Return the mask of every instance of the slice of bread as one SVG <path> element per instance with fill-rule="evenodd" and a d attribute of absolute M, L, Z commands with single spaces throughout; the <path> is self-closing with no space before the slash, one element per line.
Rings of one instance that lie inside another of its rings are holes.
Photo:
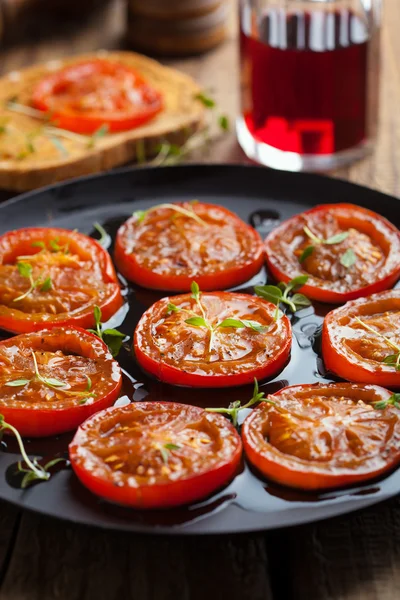
<path fill-rule="evenodd" d="M 86 54 L 53 61 L 12 72 L 0 79 L 0 188 L 18 191 L 28 190 L 69 178 L 100 172 L 136 159 L 144 153 L 148 157 L 154 155 L 161 141 L 180 144 L 203 125 L 205 109 L 203 105 L 196 97 L 200 90 L 199 86 L 188 76 L 173 69 L 165 67 L 156 61 L 132 52 L 112 52 L 100 51 L 93 54 Z M 152 86 L 164 94 L 165 109 L 151 121 L 130 131 L 100 136 L 93 142 L 87 136 L 60 136 L 49 134 L 42 120 L 7 108 L 7 104 L 11 99 L 19 105 L 29 106 L 33 86 L 44 76 L 67 65 L 99 57 L 122 63 L 136 68 Z"/>

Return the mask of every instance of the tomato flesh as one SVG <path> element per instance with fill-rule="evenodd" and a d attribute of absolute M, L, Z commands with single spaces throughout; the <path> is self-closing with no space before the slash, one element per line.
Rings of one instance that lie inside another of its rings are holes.
<path fill-rule="evenodd" d="M 400 387 L 400 368 L 396 370 L 396 354 L 400 354 L 400 289 L 380 293 L 350 302 L 330 312 L 324 320 L 322 339 L 323 358 L 326 366 L 329 370 L 342 378 L 356 382 L 377 384 L 394 388 Z M 389 356 L 393 357 L 392 364 L 388 364 L 384 362 Z M 399 353 L 391 344 L 399 346 Z"/>
<path fill-rule="evenodd" d="M 118 397 L 122 384 L 122 376 L 118 363 L 114 360 L 104 343 L 98 338 L 82 329 L 74 327 L 67 327 L 39 331 L 21 335 L 0 342 L 0 412 L 8 423 L 17 428 L 21 435 L 31 437 L 43 437 L 57 434 L 74 429 L 87 418 L 99 410 L 111 406 Z M 48 386 L 38 377 L 35 369 L 34 358 L 37 364 L 37 371 L 42 378 L 51 381 L 55 380 L 65 385 Z M 14 382 L 27 382 L 21 385 L 7 385 Z"/>
<path fill-rule="evenodd" d="M 96 304 L 102 309 L 103 321 L 107 321 L 123 305 L 120 287 L 109 254 L 94 240 L 80 233 L 56 228 L 29 228 L 9 232 L 0 237 L 0 328 L 17 333 L 23 333 L 46 327 L 73 324 L 87 328 L 93 327 L 94 323 L 93 309 Z M 18 263 L 24 263 L 32 268 L 32 280 L 42 282 L 26 295 L 32 285 L 30 279 L 19 272 Z M 49 277 L 51 281 L 51 288 L 42 290 L 42 284 Z"/>
<path fill-rule="evenodd" d="M 43 78 L 34 88 L 32 96 L 32 104 L 36 108 L 50 113 L 52 120 L 58 127 L 85 134 L 92 134 L 102 126 L 107 126 L 109 132 L 116 132 L 130 130 L 147 122 L 156 116 L 163 108 L 162 95 L 151 87 L 135 69 L 114 61 L 98 59 L 71 65 Z"/>
<path fill-rule="evenodd" d="M 257 232 L 246 224 L 236 215 L 223 207 L 210 204 L 185 202 L 173 204 L 178 208 L 182 208 L 200 220 L 162 206 L 150 210 L 141 222 L 135 215 L 122 225 L 117 233 L 115 252 L 115 262 L 121 273 L 129 280 L 146 288 L 173 291 L 188 291 L 194 278 L 202 290 L 215 290 L 224 289 L 246 282 L 262 268 L 264 251 L 261 239 Z"/>
<path fill-rule="evenodd" d="M 286 282 L 298 275 L 307 274 L 310 278 L 300 291 L 309 297 L 322 302 L 339 303 L 390 288 L 400 278 L 400 231 L 384 218 L 370 210 L 349 204 L 336 204 L 319 206 L 291 218 L 270 233 L 265 242 L 267 264 L 275 280 Z M 326 241 L 340 234 L 347 236 L 337 243 L 319 243 L 309 237 L 305 231 L 305 227 L 320 240 Z M 314 250 L 305 258 L 303 252 L 311 246 Z M 350 265 L 344 259 L 350 255 Z"/>
<path fill-rule="evenodd" d="M 69 447 L 70 460 L 75 473 L 84 485 L 95 494 L 109 501 L 136 508 L 166 508 L 190 503 L 205 497 L 228 483 L 238 470 L 242 449 L 240 437 L 228 420 L 221 415 L 211 414 L 200 408 L 176 403 L 138 402 L 122 407 L 109 409 L 96 414 L 79 428 Z"/>
<path fill-rule="evenodd" d="M 375 409 L 374 403 L 389 399 L 392 392 L 377 386 L 340 383 L 290 386 L 269 397 L 275 404 L 263 403 L 245 419 L 242 429 L 242 439 L 247 458 L 265 477 L 286 486 L 308 490 L 320 490 L 337 488 L 362 482 L 379 476 L 400 464 L 400 410 L 391 405 L 381 410 Z"/>
<path fill-rule="evenodd" d="M 199 387 L 227 387 L 252 383 L 255 377 L 260 380 L 273 375 L 282 369 L 289 358 L 291 345 L 291 327 L 286 315 L 275 321 L 276 307 L 263 299 L 244 294 L 237 294 L 225 292 L 202 293 L 201 302 L 207 319 L 215 329 L 212 335 L 207 327 L 198 327 L 184 322 L 194 314 L 201 318 L 201 311 L 192 296 L 188 294 L 162 299 L 157 302 L 144 313 L 137 326 L 134 337 L 134 349 L 136 358 L 143 369 L 159 379 L 171 384 Z M 256 322 L 266 330 L 259 332 L 249 327 L 214 327 L 227 318 L 251 320 Z M 173 303 L 179 310 L 173 312 L 168 309 L 169 303 Z"/>

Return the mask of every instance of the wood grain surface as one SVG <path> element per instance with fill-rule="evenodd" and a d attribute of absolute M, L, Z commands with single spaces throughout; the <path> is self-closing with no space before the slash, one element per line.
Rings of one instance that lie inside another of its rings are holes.
<path fill-rule="evenodd" d="M 0 600 L 149 600 L 218 600 L 226 597 L 232 600 L 397 600 L 400 596 L 400 498 L 359 513 L 308 526 L 264 534 L 190 539 L 146 537 L 93 530 L 19 511 L 5 504 L 0 504 Z M 379 137 L 375 152 L 368 159 L 332 174 L 400 197 L 400 0 L 386 0 L 383 27 L 383 58 Z M 4 72 L 39 61 L 106 47 L 112 49 L 124 47 L 123 33 L 125 9 L 123 1 L 116 1 L 83 26 L 63 24 L 50 32 L 39 31 L 34 39 L 0 54 L 0 69 Z M 231 33 L 228 41 L 210 53 L 196 58 L 167 62 L 196 78 L 204 87 L 212 91 L 222 109 L 233 119 L 238 109 L 237 40 L 233 9 Z M 209 162 L 247 162 L 230 133 L 195 159 Z"/>

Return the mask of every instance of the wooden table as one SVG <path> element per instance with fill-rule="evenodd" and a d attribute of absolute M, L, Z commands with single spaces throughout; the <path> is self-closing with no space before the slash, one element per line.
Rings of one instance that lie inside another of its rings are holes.
<path fill-rule="evenodd" d="M 1 503 L 0 526 L 0 600 L 110 600 L 114 599 L 157 600 L 209 600 L 225 598 L 232 600 L 338 600 L 394 600 L 400 597 L 400 497 L 359 513 L 312 525 L 262 534 L 223 537 L 183 539 L 145 537 L 92 530 L 20 511 Z M 400 0 L 386 0 L 383 30 L 383 54 L 381 124 L 378 145 L 373 156 L 334 175 L 400 196 Z M 71 29 L 68 25 L 53 30 L 51 35 L 39 42 L 40 30 L 35 40 L 1 53 L 1 70 L 5 72 L 34 62 L 99 48 L 121 47 L 124 16 L 123 2 L 115 1 L 90 24 Z M 221 108 L 233 118 L 238 108 L 237 47 L 235 27 L 233 23 L 229 41 L 214 51 L 202 57 L 168 62 L 194 76 L 207 88 L 211 88 Z M 232 133 L 214 145 L 206 160 L 212 162 L 245 161 Z"/>

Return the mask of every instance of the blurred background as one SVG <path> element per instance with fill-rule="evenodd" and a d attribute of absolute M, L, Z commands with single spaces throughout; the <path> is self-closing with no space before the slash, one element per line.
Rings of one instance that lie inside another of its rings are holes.
<path fill-rule="evenodd" d="M 229 132 L 214 129 L 212 148 L 193 153 L 184 159 L 211 162 L 248 161 L 240 146 L 251 159 L 269 166 L 291 170 L 322 170 L 348 177 L 347 165 L 373 152 L 374 158 L 355 163 L 351 179 L 364 181 L 367 170 L 374 186 L 394 191 L 388 177 L 374 184 L 373 178 L 397 163 L 398 145 L 388 141 L 399 129 L 397 102 L 399 95 L 398 73 L 400 0 L 386 0 L 383 16 L 381 0 L 196 0 L 87 0 L 83 3 L 73 0 L 1 0 L 0 27 L 2 44 L 1 71 L 6 73 L 30 64 L 100 49 L 127 49 L 145 53 L 194 77 L 230 122 Z M 288 123 L 295 123 L 293 136 L 285 129 Z M 318 113 L 320 107 L 327 105 L 323 118 Z M 235 130 L 235 122 L 239 116 L 238 128 L 239 146 Z M 304 57 L 308 64 L 299 64 L 299 55 Z M 291 64 L 291 52 L 296 58 L 295 65 Z"/>

